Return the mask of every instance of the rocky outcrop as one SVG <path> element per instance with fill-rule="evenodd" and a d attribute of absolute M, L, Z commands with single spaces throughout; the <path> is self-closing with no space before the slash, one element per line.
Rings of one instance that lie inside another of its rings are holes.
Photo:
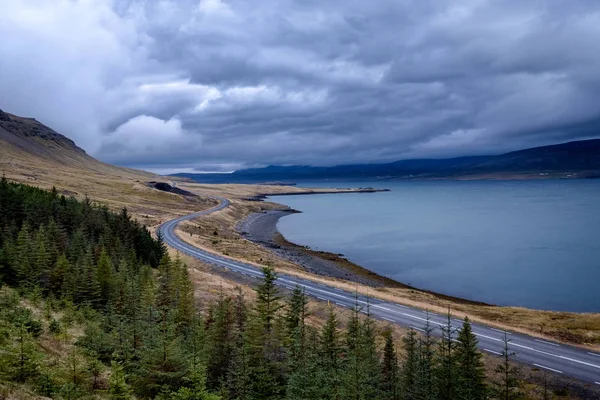
<path fill-rule="evenodd" d="M 7 114 L 0 109 L 0 121 L 2 121 L 6 122 L 11 121 L 11 119 L 8 114 Z"/>

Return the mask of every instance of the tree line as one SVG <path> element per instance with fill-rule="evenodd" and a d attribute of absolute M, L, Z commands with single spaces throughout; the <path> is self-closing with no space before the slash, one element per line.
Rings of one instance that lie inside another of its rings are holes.
<path fill-rule="evenodd" d="M 459 329 L 452 326 L 450 315 L 439 339 L 433 336 L 433 326 L 426 321 L 422 334 L 409 329 L 399 347 L 389 329 L 380 329 L 367 310 L 356 305 L 343 325 L 332 307 L 322 327 L 309 323 L 309 300 L 300 286 L 284 297 L 277 288 L 275 270 L 264 267 L 262 281 L 256 286 L 254 299 L 246 299 L 240 288 L 235 296 L 220 295 L 217 300 L 199 309 L 187 268 L 179 257 L 171 259 L 160 240 L 154 240 L 146 229 L 130 219 L 126 212 L 112 213 L 106 208 L 60 196 L 56 193 L 2 181 L 0 185 L 1 226 L 0 269 L 3 283 L 13 288 L 0 290 L 0 382 L 17 383 L 44 397 L 75 399 L 93 395 L 113 399 L 166 399 L 243 400 L 274 399 L 388 400 L 520 398 L 519 384 L 506 340 L 505 362 L 498 366 L 498 382 L 490 382 L 486 377 L 481 353 L 477 350 L 477 341 L 467 318 Z M 76 337 L 76 345 L 69 347 L 66 355 L 56 358 L 48 348 L 48 338 Z M 38 304 L 43 311 L 35 313 L 29 303 Z M 83 328 L 78 334 L 70 333 L 76 325 Z"/>

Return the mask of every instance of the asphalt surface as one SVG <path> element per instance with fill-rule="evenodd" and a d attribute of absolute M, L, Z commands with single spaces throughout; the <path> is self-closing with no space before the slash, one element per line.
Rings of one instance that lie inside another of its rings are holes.
<path fill-rule="evenodd" d="M 388 302 L 342 290 L 323 284 L 280 273 L 276 283 L 283 288 L 292 289 L 297 285 L 305 289 L 306 294 L 318 300 L 330 302 L 341 307 L 351 308 L 358 305 L 365 314 L 368 308 L 372 317 L 381 320 L 422 331 L 428 318 L 436 336 L 441 334 L 440 327 L 447 323 L 447 316 L 429 312 L 395 303 Z M 564 375 L 600 386 L 600 354 L 579 348 L 536 338 L 514 332 L 508 332 L 510 351 L 515 353 L 514 359 L 541 370 L 546 369 L 551 373 Z M 221 210 L 229 206 L 229 201 L 225 198 L 212 196 L 221 203 L 216 207 L 188 215 L 166 222 L 159 227 L 159 231 L 165 243 L 186 254 L 207 263 L 257 279 L 262 278 L 262 272 L 255 266 L 202 250 L 185 242 L 175 234 L 175 229 L 180 222 L 192 219 Z M 503 339 L 504 332 L 488 326 L 472 323 L 472 329 L 478 340 L 480 350 L 499 357 L 504 347 Z M 452 323 L 457 329 L 463 324 L 461 320 L 453 319 Z"/>

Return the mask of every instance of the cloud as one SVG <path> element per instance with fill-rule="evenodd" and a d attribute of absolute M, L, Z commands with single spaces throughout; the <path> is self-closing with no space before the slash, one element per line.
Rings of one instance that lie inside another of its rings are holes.
<path fill-rule="evenodd" d="M 72 138 L 94 156 L 109 162 L 163 171 L 190 170 L 224 170 L 268 164 L 309 164 L 326 165 L 355 162 L 380 162 L 412 157 L 438 157 L 493 153 L 568 140 L 600 136 L 600 52 L 595 51 L 600 40 L 600 13 L 594 0 L 572 2 L 524 0 L 507 7 L 504 1 L 492 0 L 423 1 L 413 0 L 332 0 L 325 2 L 290 0 L 159 0 L 145 3 L 132 0 L 4 0 L 0 24 L 0 109 L 36 118 Z"/>

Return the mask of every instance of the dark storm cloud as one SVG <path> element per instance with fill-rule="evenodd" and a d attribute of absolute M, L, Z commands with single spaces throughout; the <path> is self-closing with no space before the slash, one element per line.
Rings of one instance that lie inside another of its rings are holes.
<path fill-rule="evenodd" d="M 351 0 L 310 1 L 288 0 L 189 0 L 133 1 L 8 0 L 0 19 L 0 37 L 12 39 L 0 41 L 0 107 L 19 114 L 34 116 L 68 135 L 94 155 L 106 161 L 164 171 L 189 170 L 225 170 L 265 164 L 328 164 L 389 161 L 413 157 L 442 157 L 469 154 L 487 154 L 567 140 L 600 136 L 600 10 L 595 0 L 573 2 L 529 0 L 515 2 L 476 0 L 443 1 L 385 0 L 374 2 Z"/>

